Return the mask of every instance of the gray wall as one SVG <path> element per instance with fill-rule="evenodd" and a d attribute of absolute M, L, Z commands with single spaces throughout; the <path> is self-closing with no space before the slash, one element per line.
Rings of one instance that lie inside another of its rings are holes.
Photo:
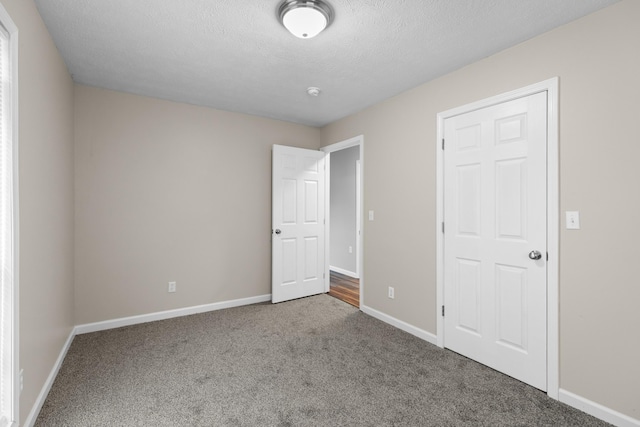
<path fill-rule="evenodd" d="M 359 158 L 359 147 L 357 146 L 331 153 L 330 162 L 331 166 L 330 177 L 331 181 L 330 198 L 330 265 L 355 274 L 357 270 L 357 245 L 356 220 L 357 216 L 356 207 L 356 162 Z M 352 253 L 347 250 L 351 245 Z"/>
<path fill-rule="evenodd" d="M 626 0 L 411 90 L 323 128 L 322 142 L 327 145 L 363 134 L 365 139 L 364 211 L 375 210 L 375 222 L 364 221 L 364 251 L 365 305 L 432 333 L 436 332 L 436 114 L 443 111 L 558 76 L 560 80 L 560 210 L 580 210 L 582 230 L 560 230 L 560 388 L 640 420 L 640 368 L 640 337 L 639 282 L 636 268 L 640 227 L 635 226 L 640 203 L 637 185 L 640 180 L 638 130 L 638 101 L 640 97 L 639 0 Z M 395 299 L 387 299 L 387 288 L 395 285 Z"/>

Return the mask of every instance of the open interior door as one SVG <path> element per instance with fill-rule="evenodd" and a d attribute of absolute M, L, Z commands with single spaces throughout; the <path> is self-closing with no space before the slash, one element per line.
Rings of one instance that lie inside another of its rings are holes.
<path fill-rule="evenodd" d="M 325 156 L 324 152 L 285 146 L 273 145 L 272 190 L 272 302 L 275 303 L 317 294 L 325 292 L 324 274 L 325 264 Z"/>

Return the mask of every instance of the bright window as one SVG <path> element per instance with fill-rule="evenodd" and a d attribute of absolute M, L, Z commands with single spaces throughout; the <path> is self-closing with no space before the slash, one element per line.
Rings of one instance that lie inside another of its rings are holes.
<path fill-rule="evenodd" d="M 14 243 L 16 239 L 15 233 L 14 210 L 15 189 L 14 182 L 14 148 L 16 139 L 15 112 L 15 79 L 17 39 L 17 30 L 5 10 L 0 4 L 0 427 L 9 426 L 15 423 L 17 416 L 15 412 L 17 399 L 15 386 L 16 382 L 15 370 L 17 345 L 15 308 L 16 304 L 17 274 Z"/>

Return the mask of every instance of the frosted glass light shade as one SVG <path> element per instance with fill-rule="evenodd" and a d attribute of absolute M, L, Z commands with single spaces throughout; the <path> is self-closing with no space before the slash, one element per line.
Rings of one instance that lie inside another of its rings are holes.
<path fill-rule="evenodd" d="M 323 14 L 318 10 L 307 7 L 299 7 L 301 8 L 294 9 L 286 13 L 283 18 L 283 24 L 292 34 L 299 38 L 311 38 L 317 35 L 327 27 L 327 20 Z"/>
<path fill-rule="evenodd" d="M 311 38 L 316 36 L 330 24 L 333 17 L 333 12 L 330 6 L 322 0 L 287 0 L 280 5 L 279 12 L 280 19 L 283 26 L 295 36 L 299 38 Z"/>

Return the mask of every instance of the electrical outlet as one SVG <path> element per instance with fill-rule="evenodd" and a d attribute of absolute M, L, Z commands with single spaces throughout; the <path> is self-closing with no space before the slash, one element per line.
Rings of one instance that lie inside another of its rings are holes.
<path fill-rule="evenodd" d="M 22 392 L 24 383 L 24 369 L 21 369 L 19 373 L 19 391 Z"/>
<path fill-rule="evenodd" d="M 171 293 L 176 292 L 176 282 L 169 282 L 168 285 L 168 292 Z"/>
<path fill-rule="evenodd" d="M 395 298 L 395 292 L 393 287 L 388 287 L 388 298 L 393 299 Z"/>
<path fill-rule="evenodd" d="M 348 247 L 348 252 L 349 254 L 353 253 L 353 247 L 351 246 Z"/>

